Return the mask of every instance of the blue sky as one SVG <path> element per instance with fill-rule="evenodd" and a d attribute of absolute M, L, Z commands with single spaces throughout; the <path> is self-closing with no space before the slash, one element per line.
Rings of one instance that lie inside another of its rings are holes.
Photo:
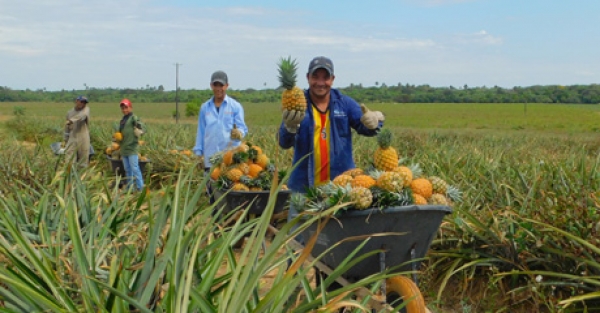
<path fill-rule="evenodd" d="M 238 1 L 80 0 L 0 0 L 0 85 L 15 89 L 84 89 L 84 84 L 90 87 L 136 88 L 162 85 L 168 90 L 174 90 L 176 82 L 176 63 L 182 64 L 179 68 L 179 87 L 186 89 L 207 89 L 212 71 L 227 71 L 232 89 L 273 88 L 278 85 L 276 64 L 279 58 L 290 55 L 299 62 L 299 86 L 306 87 L 305 76 L 309 60 L 322 54 L 332 59 L 335 67 L 335 86 L 345 87 L 353 83 L 365 86 L 406 84 L 441 86 L 498 86 L 510 88 L 514 86 L 591 84 L 600 82 L 600 1 L 594 0 L 456 0 L 284 1 Z"/>

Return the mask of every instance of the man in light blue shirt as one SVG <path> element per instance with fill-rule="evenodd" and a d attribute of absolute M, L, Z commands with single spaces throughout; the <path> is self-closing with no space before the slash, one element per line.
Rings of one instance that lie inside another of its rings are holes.
<path fill-rule="evenodd" d="M 226 94 L 229 85 L 227 74 L 222 71 L 217 71 L 212 74 L 210 85 L 214 96 L 200 106 L 196 141 L 193 151 L 200 159 L 203 162 L 206 174 L 211 168 L 210 157 L 214 154 L 227 149 L 239 146 L 242 138 L 246 135 L 248 130 L 244 120 L 244 109 L 240 103 Z"/>

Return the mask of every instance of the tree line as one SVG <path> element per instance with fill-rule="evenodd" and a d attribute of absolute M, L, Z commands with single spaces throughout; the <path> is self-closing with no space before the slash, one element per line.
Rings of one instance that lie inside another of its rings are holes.
<path fill-rule="evenodd" d="M 376 86 L 364 87 L 360 84 L 339 88 L 343 92 L 360 102 L 411 103 L 552 103 L 575 104 L 600 104 L 600 84 L 563 86 L 559 85 L 553 85 L 505 88 L 497 86 L 491 87 L 470 87 L 466 85 L 459 87 L 433 87 L 429 85 L 414 85 L 398 83 L 394 86 L 376 83 Z M 70 102 L 78 95 L 85 95 L 93 102 L 107 103 L 119 101 L 123 98 L 129 98 L 137 103 L 165 103 L 178 101 L 182 103 L 200 103 L 213 95 L 211 89 L 199 90 L 195 89 L 166 91 L 163 86 L 153 87 L 148 86 L 141 88 L 95 88 L 86 86 L 84 90 L 71 90 L 49 91 L 44 89 L 30 90 L 16 90 L 6 87 L 0 87 L 0 102 Z M 280 102 L 281 89 L 247 89 L 243 90 L 229 89 L 228 94 L 243 103 Z"/>

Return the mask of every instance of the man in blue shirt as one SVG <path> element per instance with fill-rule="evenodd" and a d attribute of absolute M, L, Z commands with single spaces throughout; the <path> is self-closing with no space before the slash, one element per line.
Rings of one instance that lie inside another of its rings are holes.
<path fill-rule="evenodd" d="M 227 149 L 239 146 L 242 138 L 246 135 L 248 130 L 244 120 L 244 109 L 240 103 L 226 94 L 226 92 L 229 86 L 227 74 L 222 71 L 217 71 L 212 74 L 210 84 L 214 96 L 201 105 L 199 113 L 196 141 L 193 151 L 196 155 L 200 157 L 200 161 L 203 165 L 207 174 L 211 166 L 210 157 L 214 154 Z"/>

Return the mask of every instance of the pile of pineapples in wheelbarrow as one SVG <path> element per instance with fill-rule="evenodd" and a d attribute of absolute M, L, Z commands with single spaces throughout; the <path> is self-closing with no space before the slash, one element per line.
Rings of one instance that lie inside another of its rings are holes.
<path fill-rule="evenodd" d="M 444 216 L 452 212 L 451 205 L 461 200 L 461 191 L 438 176 L 427 176 L 417 164 L 403 165 L 396 150 L 390 145 L 392 133 L 384 129 L 377 137 L 378 147 L 373 156 L 372 166 L 367 169 L 355 168 L 342 173 L 327 184 L 309 189 L 306 194 L 293 194 L 290 200 L 292 206 L 302 208 L 299 214 L 306 219 L 312 218 L 327 223 L 312 223 L 302 231 L 303 240 L 307 241 L 317 236 L 310 254 L 318 260 L 317 267 L 322 274 L 327 274 L 347 261 L 347 257 L 356 253 L 354 257 L 372 253 L 351 267 L 335 281 L 343 286 L 380 272 L 394 274 L 383 283 L 379 298 L 370 300 L 371 305 L 378 308 L 403 306 L 407 313 L 428 312 L 418 286 L 417 275 L 419 264 L 425 256 L 433 239 L 436 235 Z M 412 273 L 412 279 L 405 274 Z"/>
<path fill-rule="evenodd" d="M 271 186 L 275 177 L 280 181 L 287 174 L 285 169 L 278 170 L 267 154 L 257 145 L 247 142 L 243 142 L 238 146 L 222 151 L 212 156 L 210 160 L 213 165 L 212 173 L 210 173 L 211 183 L 215 198 L 218 199 L 225 195 L 225 213 L 237 208 L 249 210 L 249 215 L 261 215 L 265 208 L 269 199 Z M 281 213 L 286 206 L 291 193 L 284 184 L 277 196 L 274 214 Z"/>

